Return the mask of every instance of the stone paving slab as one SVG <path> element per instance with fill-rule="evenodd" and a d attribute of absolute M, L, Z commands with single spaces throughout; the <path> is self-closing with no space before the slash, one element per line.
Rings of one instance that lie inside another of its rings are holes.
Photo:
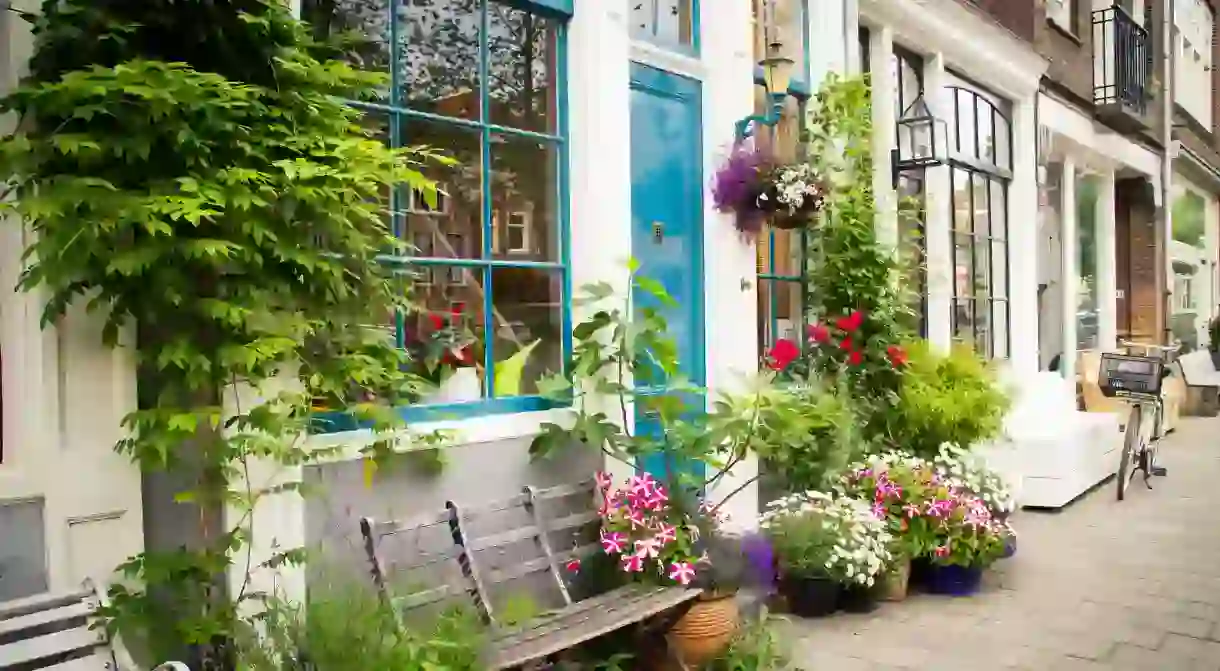
<path fill-rule="evenodd" d="M 990 571 L 978 596 L 954 599 L 920 594 L 867 615 L 842 615 L 818 620 L 792 620 L 782 625 L 792 640 L 796 665 L 807 671 L 922 669 L 940 671 L 1006 669 L 1037 671 L 1220 671 L 1220 419 L 1188 419 L 1162 444 L 1161 461 L 1169 470 L 1169 477 L 1155 479 L 1153 491 L 1144 490 L 1138 478 L 1125 501 L 1116 502 L 1112 480 L 1058 512 L 1021 511 L 1012 519 L 1019 533 L 1019 552 Z"/>

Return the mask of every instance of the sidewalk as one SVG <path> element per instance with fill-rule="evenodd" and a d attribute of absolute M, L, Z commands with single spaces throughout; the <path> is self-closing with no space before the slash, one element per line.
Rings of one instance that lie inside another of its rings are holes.
<path fill-rule="evenodd" d="M 1125 669 L 1156 671 L 1220 671 L 1220 419 L 1185 419 L 1179 429 L 1162 444 L 1161 461 L 1169 470 L 1168 478 L 1156 478 L 1153 491 L 1147 491 L 1138 477 L 1123 503 L 1116 502 L 1112 480 L 1058 513 L 1021 511 L 1013 519 L 1019 533 L 1019 552 L 992 571 L 984 591 L 969 599 L 917 596 L 869 615 L 840 615 L 824 620 L 795 620 L 787 626 L 795 643 L 795 665 L 807 671 L 843 671 L 887 669 L 965 670 L 1026 669 L 1039 671 Z"/>

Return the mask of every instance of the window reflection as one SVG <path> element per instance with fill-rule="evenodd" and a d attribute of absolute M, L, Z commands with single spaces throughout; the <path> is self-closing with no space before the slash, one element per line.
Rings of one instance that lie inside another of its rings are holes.
<path fill-rule="evenodd" d="M 693 0 L 623 0 L 629 8 L 630 34 L 632 38 L 655 43 L 662 46 L 685 48 L 693 47 Z"/>

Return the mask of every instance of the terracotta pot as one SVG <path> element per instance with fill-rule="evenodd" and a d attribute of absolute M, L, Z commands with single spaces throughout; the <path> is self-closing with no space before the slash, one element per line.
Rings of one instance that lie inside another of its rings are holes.
<path fill-rule="evenodd" d="M 886 574 L 882 577 L 881 586 L 881 598 L 885 601 L 903 601 L 907 597 L 911 571 L 911 563 L 909 559 L 903 559 Z"/>
<path fill-rule="evenodd" d="M 671 646 L 685 664 L 697 668 L 717 657 L 728 645 L 736 634 L 739 626 L 740 615 L 735 593 L 722 594 L 706 594 L 700 597 L 670 630 L 668 638 Z"/>

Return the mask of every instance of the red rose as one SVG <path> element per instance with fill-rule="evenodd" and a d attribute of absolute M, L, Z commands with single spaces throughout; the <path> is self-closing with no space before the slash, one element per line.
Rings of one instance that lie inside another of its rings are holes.
<path fill-rule="evenodd" d="M 767 364 L 772 370 L 779 371 L 783 370 L 789 366 L 800 354 L 799 348 L 793 341 L 786 339 L 779 339 L 772 347 L 767 354 Z"/>
<path fill-rule="evenodd" d="M 908 356 L 903 347 L 896 345 L 890 345 L 887 349 L 887 355 L 892 365 L 897 368 L 906 364 L 908 360 Z"/>
<path fill-rule="evenodd" d="M 863 311 L 855 310 L 850 315 L 836 319 L 836 326 L 840 329 L 847 332 L 853 332 L 861 327 L 864 317 Z"/>
<path fill-rule="evenodd" d="M 848 363 L 851 365 L 861 365 L 863 358 L 862 352 L 858 350 L 852 350 L 848 358 Z"/>
<path fill-rule="evenodd" d="M 819 344 L 828 342 L 831 338 L 830 330 L 825 326 L 819 323 L 807 325 L 806 330 L 807 339 Z"/>
<path fill-rule="evenodd" d="M 839 345 L 840 349 L 846 351 L 853 349 L 853 344 L 852 339 L 849 337 L 844 339 Z"/>

